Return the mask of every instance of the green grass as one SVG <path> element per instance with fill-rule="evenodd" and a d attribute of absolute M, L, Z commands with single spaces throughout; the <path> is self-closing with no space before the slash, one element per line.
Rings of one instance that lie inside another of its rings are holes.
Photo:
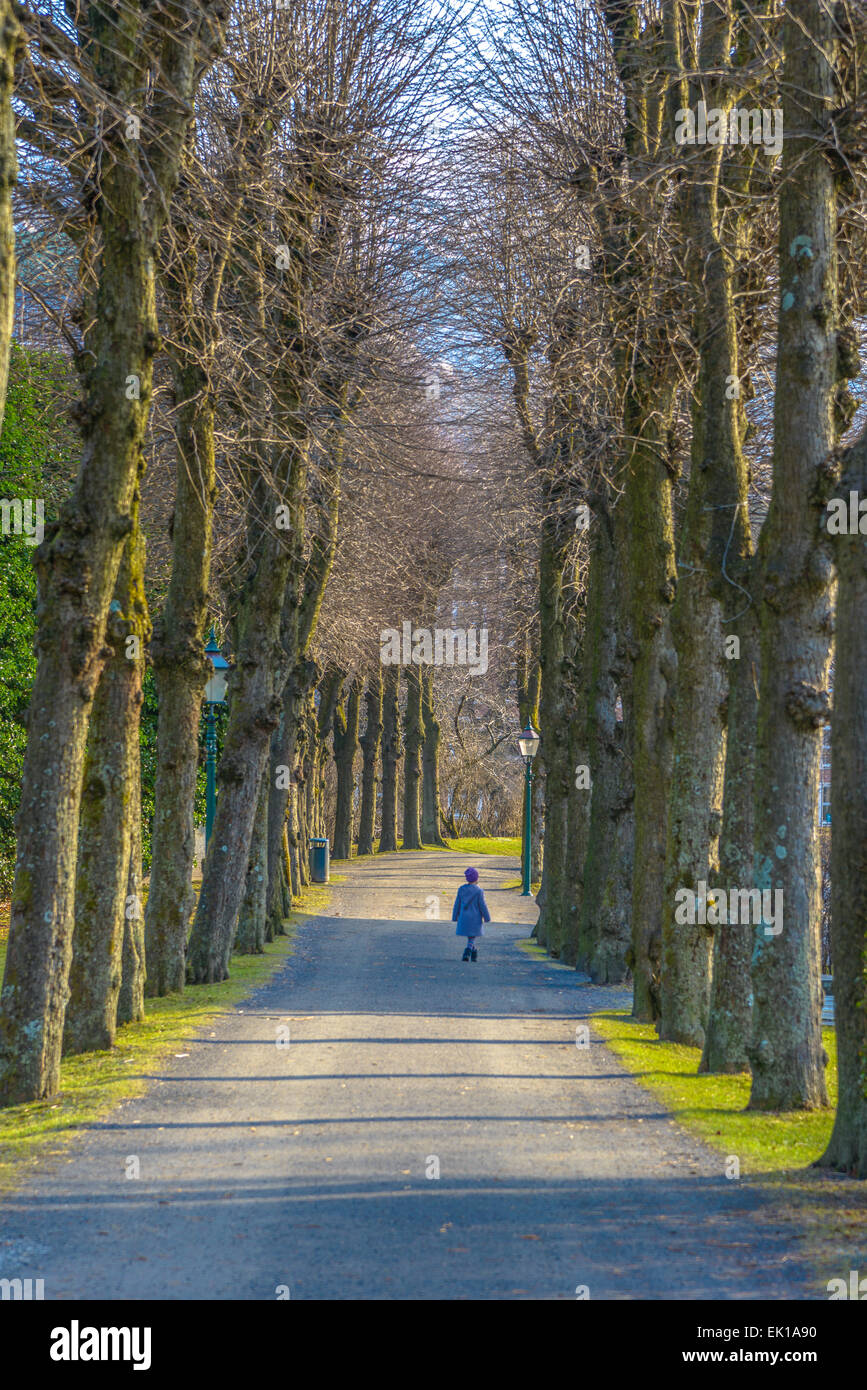
<path fill-rule="evenodd" d="M 493 837 L 479 838 L 465 837 L 447 841 L 449 849 L 470 855 L 506 855 L 521 858 L 521 837 Z"/>
<path fill-rule="evenodd" d="M 474 855 L 506 855 L 521 858 L 521 837 L 465 837 L 448 840 L 445 846 L 424 845 L 424 850 L 429 852 L 440 851 L 451 851 Z M 375 857 L 378 853 L 379 840 L 374 841 L 374 851 L 372 856 L 359 856 L 353 853 L 353 859 Z M 332 859 L 331 863 L 345 863 L 349 861 Z M 398 854 L 402 849 L 402 841 L 399 845 Z"/>
<path fill-rule="evenodd" d="M 545 948 L 541 946 L 535 938 L 529 937 L 530 938 L 521 939 L 516 942 L 517 947 L 522 950 L 535 959 L 545 962 L 548 958 Z"/>
<path fill-rule="evenodd" d="M 659 1041 L 654 1025 L 635 1022 L 626 1012 L 593 1014 L 592 1025 L 641 1085 L 658 1096 L 676 1119 L 725 1154 L 738 1155 L 742 1173 L 777 1173 L 802 1170 L 819 1157 L 826 1146 L 833 1124 L 833 1111 L 771 1113 L 746 1111 L 750 1088 L 750 1075 L 697 1075 L 701 1049 Z M 837 1101 L 836 1039 L 833 1029 L 823 1029 L 823 1040 L 829 1059 L 826 1075 L 832 1107 Z"/>
<path fill-rule="evenodd" d="M 826 1073 L 831 1109 L 819 1112 L 786 1112 L 778 1114 L 745 1111 L 750 1089 L 750 1075 L 724 1076 L 696 1075 L 699 1049 L 659 1041 L 652 1025 L 637 1023 L 624 1012 L 593 1014 L 591 1025 L 641 1085 L 656 1095 L 676 1120 L 724 1155 L 737 1155 L 742 1175 L 750 1175 L 771 1193 L 773 1200 L 766 1217 L 757 1211 L 754 1220 L 788 1223 L 796 1227 L 816 1276 L 818 1295 L 825 1298 L 827 1281 L 867 1267 L 867 1183 L 810 1167 L 823 1153 L 832 1128 L 837 1092 L 836 1037 L 833 1029 L 823 1029 L 823 1043 L 829 1059 Z"/>
<path fill-rule="evenodd" d="M 0 1190 L 9 1188 L 38 1158 L 60 1153 L 85 1126 L 105 1116 L 118 1102 L 144 1093 L 152 1071 L 187 1042 L 263 984 L 292 952 L 295 927 L 306 918 L 325 909 L 329 895 L 326 885 L 306 889 L 286 924 L 288 935 L 266 945 L 264 956 L 233 956 L 228 980 L 218 984 L 188 986 L 183 994 L 147 1000 L 145 1020 L 118 1028 L 116 1045 L 111 1050 L 71 1056 L 62 1061 L 60 1093 L 49 1099 L 0 1109 Z"/>

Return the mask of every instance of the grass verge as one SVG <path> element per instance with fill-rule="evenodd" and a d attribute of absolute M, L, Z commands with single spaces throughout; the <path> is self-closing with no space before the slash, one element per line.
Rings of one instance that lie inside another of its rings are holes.
<path fill-rule="evenodd" d="M 836 1036 L 832 1028 L 823 1029 L 823 1041 L 829 1060 L 826 1075 L 832 1109 L 814 1112 L 793 1111 L 776 1114 L 746 1110 L 750 1088 L 750 1074 L 728 1076 L 696 1074 L 701 1050 L 658 1040 L 653 1025 L 636 1022 L 627 1012 L 594 1013 L 590 1023 L 639 1084 L 656 1095 L 675 1119 L 725 1156 L 737 1155 L 742 1175 L 749 1175 L 775 1191 L 774 1216 L 796 1222 L 806 1239 L 806 1252 L 823 1284 L 832 1277 L 847 1277 L 850 1269 L 867 1269 L 867 1184 L 809 1167 L 822 1155 L 830 1135 L 837 1096 Z"/>
<path fill-rule="evenodd" d="M 520 837 L 488 837 L 478 838 L 467 837 L 447 840 L 448 849 L 471 855 L 504 855 L 521 857 L 521 842 Z"/>
<path fill-rule="evenodd" d="M 654 1025 L 635 1022 L 627 1012 L 594 1013 L 591 1024 L 641 1085 L 660 1097 L 676 1119 L 718 1149 L 739 1156 L 742 1173 L 786 1172 L 805 1168 L 820 1156 L 828 1142 L 833 1118 L 833 1111 L 770 1113 L 745 1110 L 750 1090 L 750 1075 L 697 1075 L 701 1049 L 659 1041 Z M 832 1104 L 837 1102 L 836 1039 L 832 1028 L 822 1031 L 829 1058 L 827 1077 Z"/>
<path fill-rule="evenodd" d="M 118 1028 L 116 1045 L 110 1050 L 69 1057 L 62 1061 L 60 1092 L 49 1099 L 0 1109 L 0 1191 L 10 1189 L 38 1159 L 59 1154 L 88 1125 L 105 1116 L 119 1101 L 140 1095 L 146 1090 L 153 1068 L 267 981 L 292 952 L 295 928 L 306 918 L 325 909 L 329 897 L 327 886 L 307 888 L 287 921 L 287 936 L 266 945 L 264 956 L 232 956 L 230 979 L 217 984 L 188 986 L 182 994 L 147 1000 L 145 1020 Z"/>

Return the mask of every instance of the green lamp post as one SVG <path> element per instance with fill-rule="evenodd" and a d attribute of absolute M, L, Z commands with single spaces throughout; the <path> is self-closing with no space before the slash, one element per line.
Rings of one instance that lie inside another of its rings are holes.
<path fill-rule="evenodd" d="M 205 649 L 205 654 L 212 666 L 212 673 L 205 686 L 204 699 L 206 707 L 206 727 L 205 736 L 206 758 L 206 848 L 210 839 L 216 810 L 216 755 L 217 749 L 215 707 L 225 702 L 229 664 L 222 655 L 212 627 Z"/>
<path fill-rule="evenodd" d="M 540 745 L 540 734 L 529 721 L 526 727 L 517 738 L 519 750 L 525 764 L 525 799 L 523 853 L 523 884 L 521 896 L 529 896 L 531 892 L 532 826 L 532 764 Z"/>

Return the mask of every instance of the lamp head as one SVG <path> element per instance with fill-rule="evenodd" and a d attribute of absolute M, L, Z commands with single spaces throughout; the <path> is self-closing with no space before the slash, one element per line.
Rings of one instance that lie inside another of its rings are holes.
<path fill-rule="evenodd" d="M 521 756 L 528 763 L 532 762 L 538 751 L 541 741 L 539 733 L 529 721 L 526 727 L 518 736 L 517 741 Z"/>

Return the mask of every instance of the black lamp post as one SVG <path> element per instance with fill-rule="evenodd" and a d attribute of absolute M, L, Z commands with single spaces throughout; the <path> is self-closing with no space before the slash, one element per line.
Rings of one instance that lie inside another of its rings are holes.
<path fill-rule="evenodd" d="M 206 684 L 204 695 L 206 710 L 206 731 L 205 735 L 206 757 L 206 847 L 210 839 L 216 808 L 216 724 L 214 710 L 216 705 L 225 703 L 225 697 L 229 664 L 222 655 L 212 627 L 204 652 L 212 665 L 212 674 Z"/>
<path fill-rule="evenodd" d="M 531 891 L 531 837 L 532 827 L 531 823 L 532 811 L 531 789 L 532 783 L 532 764 L 540 745 L 540 734 L 528 720 L 527 726 L 518 737 L 517 741 L 520 752 L 525 764 L 525 804 L 523 850 L 523 877 L 522 896 L 529 896 Z"/>

